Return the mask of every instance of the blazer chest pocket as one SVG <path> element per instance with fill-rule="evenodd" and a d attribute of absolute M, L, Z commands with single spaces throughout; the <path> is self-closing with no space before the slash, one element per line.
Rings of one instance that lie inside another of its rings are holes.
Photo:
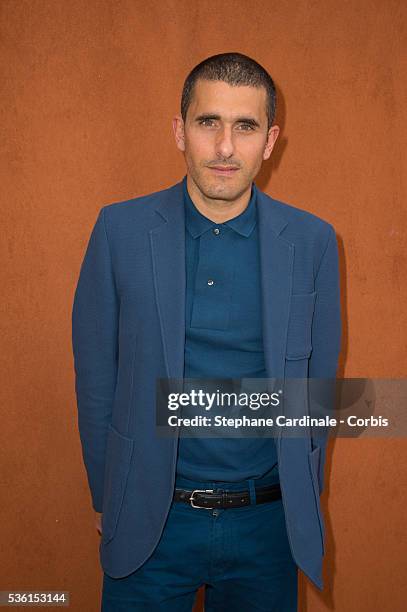
<path fill-rule="evenodd" d="M 291 360 L 298 360 L 308 358 L 312 350 L 312 322 L 317 292 L 303 294 L 292 294 L 291 299 L 289 320 L 287 342 L 286 359 Z"/>

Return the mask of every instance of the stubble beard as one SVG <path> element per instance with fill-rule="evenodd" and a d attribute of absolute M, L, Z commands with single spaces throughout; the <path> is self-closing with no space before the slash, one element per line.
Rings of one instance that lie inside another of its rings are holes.
<path fill-rule="evenodd" d="M 211 171 L 206 167 L 201 172 L 195 168 L 190 168 L 190 173 L 191 177 L 203 196 L 209 199 L 216 200 L 232 201 L 236 199 L 247 189 L 247 185 L 244 186 L 236 184 L 227 184 L 235 181 L 229 177 L 214 176 L 212 179 L 203 175 Z M 238 172 L 242 172 L 242 168 Z"/>

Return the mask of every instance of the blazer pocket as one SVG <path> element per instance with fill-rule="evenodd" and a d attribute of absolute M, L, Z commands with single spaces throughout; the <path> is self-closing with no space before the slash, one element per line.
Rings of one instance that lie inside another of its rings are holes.
<path fill-rule="evenodd" d="M 119 433 L 113 426 L 109 424 L 106 452 L 106 461 L 103 502 L 102 527 L 102 541 L 106 544 L 114 537 L 117 525 L 119 515 L 123 501 L 133 450 L 134 440 L 126 437 Z"/>
<path fill-rule="evenodd" d="M 287 342 L 286 359 L 291 360 L 296 360 L 308 358 L 312 350 L 312 322 L 317 292 L 303 294 L 292 294 L 291 299 L 289 320 Z"/>

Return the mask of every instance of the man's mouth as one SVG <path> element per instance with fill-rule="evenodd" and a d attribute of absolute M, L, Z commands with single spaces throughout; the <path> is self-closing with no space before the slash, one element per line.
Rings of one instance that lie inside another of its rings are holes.
<path fill-rule="evenodd" d="M 216 166 L 214 167 L 210 167 L 209 169 L 214 171 L 216 174 L 221 175 L 230 176 L 234 174 L 235 172 L 239 170 L 239 168 L 238 167 L 224 166 Z"/>

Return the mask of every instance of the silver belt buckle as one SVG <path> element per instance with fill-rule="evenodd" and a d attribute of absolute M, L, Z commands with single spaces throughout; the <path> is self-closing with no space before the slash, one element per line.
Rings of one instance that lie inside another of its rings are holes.
<path fill-rule="evenodd" d="M 212 509 L 215 507 L 211 507 L 195 505 L 194 500 L 193 498 L 195 493 L 200 492 L 208 493 L 212 493 L 215 491 L 212 489 L 206 489 L 204 490 L 196 489 L 192 491 L 192 494 L 189 499 L 192 507 L 197 508 Z"/>

